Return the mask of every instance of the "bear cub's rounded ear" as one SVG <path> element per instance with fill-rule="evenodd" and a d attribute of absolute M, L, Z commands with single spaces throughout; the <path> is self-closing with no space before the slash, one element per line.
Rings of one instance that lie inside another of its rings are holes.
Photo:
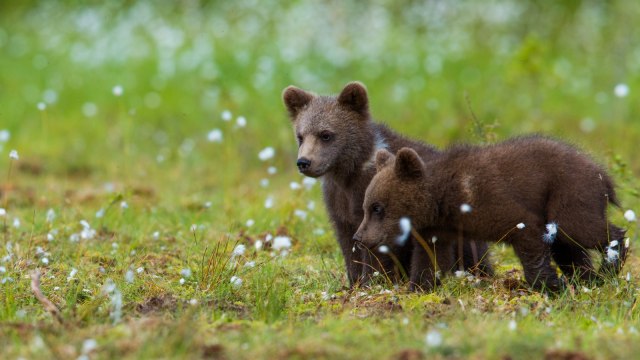
<path fill-rule="evenodd" d="M 391 162 L 392 162 L 395 157 L 392 153 L 385 149 L 381 149 L 376 152 L 375 160 L 376 166 L 376 172 L 379 172 Z"/>
<path fill-rule="evenodd" d="M 338 102 L 349 109 L 358 113 L 364 116 L 368 116 L 368 97 L 366 87 L 362 83 L 358 82 L 351 82 L 346 85 L 338 97 Z"/>
<path fill-rule="evenodd" d="M 424 170 L 424 164 L 418 154 L 414 150 L 410 148 L 404 147 L 399 150 L 396 156 L 395 167 L 395 174 L 402 179 L 414 179 L 422 177 Z"/>
<path fill-rule="evenodd" d="M 309 103 L 313 99 L 314 95 L 301 89 L 294 86 L 289 86 L 284 89 L 282 95 L 283 101 L 287 109 L 292 120 L 294 120 L 301 109 Z"/>

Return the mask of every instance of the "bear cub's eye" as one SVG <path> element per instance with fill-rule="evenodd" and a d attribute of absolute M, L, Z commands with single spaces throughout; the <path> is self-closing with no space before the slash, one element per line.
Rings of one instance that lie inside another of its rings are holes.
<path fill-rule="evenodd" d="M 297 140 L 299 145 L 301 145 L 303 141 L 303 137 L 301 135 L 297 135 Z"/>
<path fill-rule="evenodd" d="M 319 135 L 319 137 L 322 141 L 327 142 L 332 140 L 334 136 L 334 134 L 329 131 L 322 131 Z"/>
<path fill-rule="evenodd" d="M 384 213 L 384 209 L 381 204 L 375 203 L 371 205 L 371 213 L 379 217 L 382 217 Z"/>

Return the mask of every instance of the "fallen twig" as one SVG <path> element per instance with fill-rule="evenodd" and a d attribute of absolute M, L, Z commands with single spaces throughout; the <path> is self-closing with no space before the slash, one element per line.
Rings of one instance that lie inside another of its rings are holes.
<path fill-rule="evenodd" d="M 63 320 L 60 311 L 42 292 L 40 288 L 40 280 L 41 274 L 39 269 L 33 270 L 30 275 L 31 277 L 31 289 L 33 293 L 38 300 L 43 306 L 58 322 L 62 324 Z"/>

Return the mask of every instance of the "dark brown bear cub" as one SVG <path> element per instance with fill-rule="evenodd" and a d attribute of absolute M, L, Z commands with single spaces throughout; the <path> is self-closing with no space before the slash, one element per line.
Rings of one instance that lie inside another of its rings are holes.
<path fill-rule="evenodd" d="M 456 146 L 425 164 L 415 151 L 404 147 L 395 156 L 384 150 L 378 152 L 376 158 L 378 171 L 366 191 L 364 206 L 365 217 L 355 236 L 371 248 L 390 241 L 397 235 L 398 222 L 403 217 L 408 217 L 415 228 L 422 233 L 436 235 L 460 232 L 467 238 L 509 242 L 522 263 L 526 280 L 535 289 L 559 290 L 562 285 L 551 263 L 552 258 L 567 277 L 590 281 L 604 274 L 617 274 L 624 263 L 628 246 L 623 239 L 625 231 L 609 223 L 606 216 L 608 203 L 618 206 L 613 183 L 603 168 L 572 146 L 541 136 L 527 136 L 486 147 Z M 426 289 L 433 287 L 434 267 L 426 252 L 417 247 L 413 252 L 411 280 L 414 285 Z M 601 252 L 604 258 L 599 273 L 595 272 L 588 252 L 591 248 Z M 448 268 L 451 259 L 438 252 L 437 265 Z M 447 246 L 438 240 L 434 246 Z"/>
<path fill-rule="evenodd" d="M 375 173 L 375 153 L 377 149 L 387 149 L 394 152 L 403 147 L 411 147 L 426 161 L 440 157 L 440 152 L 428 145 L 402 137 L 385 126 L 372 121 L 369 112 L 369 104 L 366 89 L 362 84 L 356 82 L 347 84 L 338 96 L 318 96 L 292 86 L 286 88 L 283 92 L 283 99 L 294 126 L 294 130 L 299 146 L 297 165 L 302 174 L 312 177 L 322 177 L 324 200 L 346 263 L 347 273 L 350 284 L 365 282 L 374 270 L 389 273 L 398 263 L 409 272 L 412 246 L 390 247 L 396 262 L 391 256 L 367 251 L 355 245 L 353 237 L 364 215 L 362 205 L 366 188 Z M 480 265 L 480 270 L 488 274 L 493 272 L 488 260 L 483 256 L 488 250 L 487 243 L 478 243 L 478 255 L 484 259 Z M 470 268 L 474 266 L 471 247 L 467 246 L 464 250 L 465 267 Z"/>

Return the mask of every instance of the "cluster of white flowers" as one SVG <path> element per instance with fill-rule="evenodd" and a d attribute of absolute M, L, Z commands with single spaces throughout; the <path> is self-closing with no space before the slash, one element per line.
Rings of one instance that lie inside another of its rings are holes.
<path fill-rule="evenodd" d="M 609 244 L 606 249 L 607 258 L 607 262 L 612 263 L 618 260 L 619 258 L 619 252 L 618 247 L 619 243 L 618 240 L 614 240 L 609 243 Z"/>
<path fill-rule="evenodd" d="M 80 223 L 81 224 L 83 228 L 81 232 L 80 233 L 80 237 L 85 240 L 91 239 L 95 237 L 96 235 L 96 230 L 92 228 L 91 227 L 89 223 L 85 220 L 81 220 Z"/>
<path fill-rule="evenodd" d="M 118 288 L 113 280 L 108 278 L 102 288 L 102 293 L 110 298 L 110 317 L 115 324 L 121 321 L 122 315 L 122 309 L 123 303 L 122 298 L 122 294 Z"/>

